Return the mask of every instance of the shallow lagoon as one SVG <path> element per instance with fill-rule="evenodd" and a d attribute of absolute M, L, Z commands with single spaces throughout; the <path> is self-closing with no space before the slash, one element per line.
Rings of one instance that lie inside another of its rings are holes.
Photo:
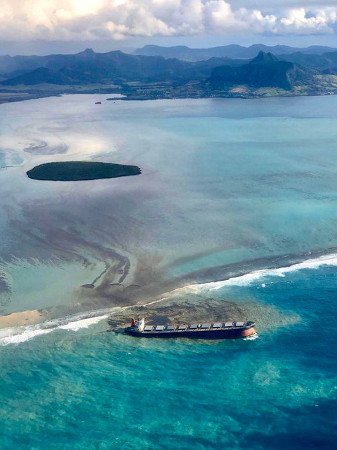
<path fill-rule="evenodd" d="M 46 278 L 35 275 L 34 296 L 27 290 L 27 302 L 31 305 L 38 290 L 43 291 L 46 306 L 77 301 L 79 287 L 96 278 L 104 264 L 110 265 L 115 251 L 132 260 L 131 270 L 140 265 L 147 281 L 154 266 L 161 274 L 153 278 L 160 280 L 185 275 L 200 269 L 264 257 L 301 254 L 310 251 L 322 251 L 337 246 L 336 228 L 337 211 L 334 205 L 337 193 L 336 175 L 337 107 L 335 97 L 328 97 L 251 100 L 195 100 L 132 102 L 115 101 L 94 105 L 95 101 L 106 97 L 82 95 L 52 98 L 2 105 L 0 148 L 4 165 L 10 166 L 0 172 L 2 214 L 0 221 L 2 241 L 2 271 L 7 275 L 15 264 L 22 270 L 28 265 L 33 265 L 32 273 L 47 262 L 51 272 Z M 75 159 L 134 164 L 143 168 L 143 175 L 131 179 L 99 180 L 78 184 L 31 181 L 24 175 L 27 169 L 44 162 Z M 3 312 L 22 310 L 21 300 L 16 297 L 16 279 L 8 275 L 5 297 Z M 72 292 L 58 275 L 59 266 L 69 275 L 68 266 L 78 266 Z M 56 281 L 50 290 L 50 277 Z"/>
<path fill-rule="evenodd" d="M 53 305 L 70 305 L 80 300 L 78 287 L 95 279 L 118 252 L 129 258 L 135 273 L 141 262 L 146 281 L 165 285 L 165 280 L 183 276 L 190 283 L 218 280 L 226 277 L 226 265 L 233 265 L 237 272 L 281 266 L 284 260 L 308 260 L 308 252 L 332 253 L 337 246 L 337 103 L 335 97 L 246 100 L 191 100 L 144 102 L 110 102 L 94 105 L 99 96 L 67 96 L 1 106 L 1 165 L 14 166 L 0 171 L 1 201 L 2 273 L 8 289 L 3 292 L 3 313 Z M 84 329 L 75 324 L 38 336 L 33 329 L 24 336 L 36 338 L 12 345 L 21 339 L 2 339 L 2 423 L 5 448 L 136 448 L 247 448 L 332 448 L 336 432 L 336 353 L 334 341 L 336 270 L 335 263 L 325 266 L 258 278 L 249 283 L 230 283 L 215 291 L 206 286 L 197 292 L 201 296 L 248 301 L 256 305 L 255 314 L 260 321 L 259 338 L 254 341 L 226 342 L 215 344 L 180 342 L 140 342 L 105 332 L 105 321 Z M 77 158 L 142 166 L 143 175 L 129 179 L 104 180 L 74 185 L 32 181 L 25 178 L 25 171 L 38 163 Z M 282 327 L 278 326 L 276 310 L 283 316 Z M 160 276 L 150 277 L 155 267 Z M 93 307 L 100 308 L 100 302 L 95 299 Z"/>

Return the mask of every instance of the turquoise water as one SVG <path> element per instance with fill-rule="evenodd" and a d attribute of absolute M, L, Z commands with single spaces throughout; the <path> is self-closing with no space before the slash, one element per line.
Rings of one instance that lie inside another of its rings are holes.
<path fill-rule="evenodd" d="M 139 264 L 150 268 L 145 278 L 159 279 L 187 275 L 196 270 L 252 259 L 288 254 L 298 255 L 310 251 L 324 251 L 337 245 L 335 226 L 337 214 L 334 204 L 337 196 L 336 181 L 337 104 L 334 97 L 251 100 L 190 100 L 147 102 L 103 102 L 101 106 L 93 104 L 100 96 L 83 95 L 52 98 L 2 105 L 0 147 L 7 168 L 0 170 L 1 205 L 0 230 L 2 239 L 1 269 L 7 276 L 2 309 L 3 313 L 24 310 L 18 273 L 24 278 L 34 276 L 35 289 L 26 291 L 28 310 L 39 296 L 39 307 L 76 303 L 79 287 L 95 279 L 105 264 L 110 264 L 116 251 L 132 259 L 132 270 Z M 142 168 L 142 176 L 115 180 L 104 180 L 76 184 L 32 181 L 25 176 L 25 171 L 43 161 L 82 159 L 135 164 Z M 74 287 L 62 281 L 61 272 L 74 274 Z M 42 277 L 37 273 L 39 266 L 44 267 Z M 152 276 L 153 266 L 159 273 Z M 108 294 L 100 302 L 107 302 Z"/>
<path fill-rule="evenodd" d="M 313 271 L 307 270 L 290 274 L 281 279 L 269 278 L 265 288 L 258 284 L 243 287 L 231 286 L 232 295 L 250 298 L 298 313 L 301 318 L 299 323 L 283 327 L 277 331 L 259 331 L 259 338 L 253 341 L 235 341 L 215 343 L 197 343 L 189 341 L 135 341 L 130 337 L 105 332 L 103 323 L 86 330 L 73 331 L 57 331 L 16 346 L 7 346 L 1 349 L 1 428 L 2 448 L 114 448 L 133 449 L 140 448 L 159 449 L 174 448 L 189 449 L 240 448 L 271 449 L 334 448 L 337 420 L 335 405 L 337 392 L 335 329 L 336 301 L 336 269 L 324 268 Z"/>
<path fill-rule="evenodd" d="M 1 106 L 0 166 L 15 166 L 0 170 L 1 204 L 0 228 L 1 242 L 0 290 L 3 313 L 50 306 L 74 304 L 80 284 L 92 281 L 117 251 L 130 257 L 132 271 L 141 264 L 158 283 L 178 277 L 195 286 L 184 291 L 194 299 L 232 299 L 245 306 L 257 323 L 258 339 L 213 343 L 182 341 L 138 341 L 106 331 L 106 308 L 100 312 L 101 320 L 84 315 L 54 323 L 52 328 L 26 327 L 22 333 L 15 329 L 0 331 L 0 422 L 1 448 L 138 449 L 204 449 L 231 448 L 275 449 L 334 448 L 337 430 L 337 365 L 335 337 L 337 274 L 337 143 L 337 103 L 334 97 L 251 100 L 199 100 L 144 102 L 108 102 L 96 107 L 97 96 L 68 96 Z M 80 158 L 137 164 L 143 168 L 143 176 L 78 185 L 33 182 L 25 178 L 25 170 L 40 162 Z M 197 284 L 228 279 L 232 280 L 215 284 Z M 103 305 L 95 298 L 95 309 Z"/>

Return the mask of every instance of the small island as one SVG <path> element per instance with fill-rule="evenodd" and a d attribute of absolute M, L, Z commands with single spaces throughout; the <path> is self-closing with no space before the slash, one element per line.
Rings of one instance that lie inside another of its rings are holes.
<path fill-rule="evenodd" d="M 78 161 L 68 161 L 64 162 L 52 162 L 39 165 L 26 172 L 28 177 L 35 180 L 60 181 L 78 181 L 102 179 L 113 178 L 137 175 L 141 174 L 141 169 L 137 166 L 98 162 Z"/>

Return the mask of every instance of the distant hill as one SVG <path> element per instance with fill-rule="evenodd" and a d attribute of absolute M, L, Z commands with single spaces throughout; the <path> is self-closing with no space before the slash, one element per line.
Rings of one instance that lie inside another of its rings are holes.
<path fill-rule="evenodd" d="M 214 74 L 226 73 L 228 78 L 236 79 L 243 75 L 251 83 L 259 84 L 258 77 L 262 76 L 254 66 L 262 55 L 273 55 L 273 53 L 260 50 L 256 56 L 257 49 L 267 46 L 257 45 L 246 48 L 236 45 L 218 47 L 211 49 L 190 49 L 186 47 L 171 47 L 167 48 L 152 46 L 144 47 L 150 50 L 157 49 L 164 49 L 168 52 L 166 56 L 176 52 L 182 59 L 128 54 L 118 51 L 103 53 L 96 53 L 91 48 L 76 54 L 62 55 L 0 57 L 0 83 L 4 86 L 16 86 L 21 85 L 32 86 L 42 84 L 71 85 L 106 84 L 116 84 L 120 85 L 126 82 L 139 82 L 144 83 L 159 82 L 182 83 L 190 81 L 203 81 L 211 77 L 213 69 L 220 67 Z M 278 63 L 273 65 L 269 62 L 269 70 L 273 72 L 273 83 L 277 84 L 281 81 L 280 74 L 283 68 L 289 70 L 294 67 L 284 62 L 294 64 L 303 68 L 323 74 L 337 74 L 337 51 L 320 54 L 314 54 L 295 52 L 287 54 L 278 55 Z M 184 51 L 195 51 L 206 52 L 210 50 L 217 55 L 224 54 L 223 49 L 235 56 L 254 54 L 251 66 L 247 63 L 247 59 L 236 59 L 220 56 L 214 56 L 205 60 L 195 61 L 187 61 L 184 57 Z M 285 46 L 275 46 L 276 51 L 285 52 L 295 49 Z M 324 47 L 310 47 L 306 51 L 319 50 L 327 49 Z M 234 69 L 222 68 L 228 66 Z M 267 82 L 262 78 L 264 84 Z"/>
<path fill-rule="evenodd" d="M 233 67 L 227 65 L 215 68 L 212 72 L 211 76 L 208 81 L 210 85 L 213 89 L 222 89 L 228 87 L 240 85 L 246 85 L 253 88 L 268 87 L 279 88 L 287 90 L 291 90 L 295 85 L 307 83 L 312 81 L 312 75 L 310 71 L 299 67 L 293 63 L 286 61 L 282 61 L 274 55 L 270 53 L 261 52 L 256 57 L 247 64 L 237 67 Z"/>
<path fill-rule="evenodd" d="M 96 53 L 89 48 L 85 51 L 74 55 L 53 55 L 41 57 L 5 57 L 5 65 L 0 72 L 4 73 L 8 71 L 10 67 L 15 70 L 1 83 L 6 86 L 33 85 L 46 83 L 53 84 L 68 85 L 102 83 L 102 84 L 121 83 L 128 81 L 154 82 L 163 81 L 182 81 L 191 79 L 198 80 L 209 77 L 213 68 L 226 63 L 236 65 L 241 63 L 225 58 L 212 58 L 206 61 L 192 63 L 175 59 L 166 59 L 162 57 L 154 57 L 126 54 L 119 51 L 104 53 Z"/>
<path fill-rule="evenodd" d="M 316 70 L 324 74 L 337 74 L 337 51 L 320 54 L 306 54 L 299 52 L 293 53 L 285 56 L 279 57 L 286 60 L 300 65 L 306 67 Z"/>
<path fill-rule="evenodd" d="M 172 61 L 159 57 L 133 56 L 117 51 L 106 53 L 95 53 L 90 48 L 83 52 L 73 55 L 53 55 L 41 57 L 31 57 L 30 71 L 26 57 L 16 57 L 17 66 L 16 71 L 22 72 L 2 83 L 8 85 L 15 85 L 22 84 L 29 85 L 41 83 L 66 84 L 110 83 L 114 81 L 131 80 L 137 80 L 147 81 L 160 78 L 162 79 L 171 78 L 177 73 L 181 73 L 187 67 L 186 62 L 176 60 Z"/>
<path fill-rule="evenodd" d="M 235 59 L 251 59 L 255 57 L 262 51 L 266 53 L 270 52 L 276 55 L 286 55 L 298 52 L 305 54 L 320 55 L 328 52 L 332 52 L 337 50 L 333 48 L 322 46 L 313 46 L 305 48 L 298 48 L 282 45 L 272 46 L 268 46 L 261 44 L 256 44 L 249 47 L 245 47 L 238 45 L 233 44 L 229 45 L 210 48 L 190 48 L 186 46 L 163 47 L 154 45 L 148 45 L 134 51 L 134 55 L 157 56 L 161 56 L 165 58 L 175 58 L 188 61 L 197 61 L 206 60 L 213 57 L 225 57 Z"/>
<path fill-rule="evenodd" d="M 60 71 L 56 72 L 44 67 L 40 67 L 26 74 L 16 76 L 7 80 L 3 80 L 2 84 L 6 86 L 25 85 L 50 84 L 60 84 L 58 85 L 70 84 L 72 83 L 72 79 L 64 74 Z"/>
<path fill-rule="evenodd" d="M 98 53 L 89 49 L 73 55 L 23 56 L 11 57 L 7 56 L 0 58 L 0 89 L 7 99 L 10 92 L 25 93 L 26 98 L 35 98 L 39 96 L 68 92 L 100 92 L 113 89 L 125 95 L 130 99 L 181 98 L 194 98 L 220 96 L 238 96 L 245 97 L 279 95 L 316 95 L 337 93 L 337 51 L 314 55 L 295 52 L 287 55 L 275 55 L 270 52 L 261 51 L 251 60 L 215 56 L 206 60 L 193 61 L 157 56 L 131 55 L 118 51 Z M 23 99 L 22 95 L 18 95 L 12 98 Z"/>

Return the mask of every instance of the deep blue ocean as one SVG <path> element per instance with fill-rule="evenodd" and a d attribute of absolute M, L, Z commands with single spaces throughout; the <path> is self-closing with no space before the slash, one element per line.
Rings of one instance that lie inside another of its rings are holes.
<path fill-rule="evenodd" d="M 3 106 L 1 151 L 3 167 L 15 166 L 0 171 L 0 185 L 5 194 L 1 200 L 1 277 L 8 289 L 1 291 L 2 314 L 74 302 L 70 291 L 96 273 L 102 262 L 98 250 L 104 244 L 144 261 L 149 256 L 171 278 L 217 267 L 215 280 L 197 280 L 183 295 L 234 301 L 246 308 L 257 327 L 257 339 L 208 342 L 181 340 L 141 340 L 107 331 L 107 309 L 97 317 L 85 316 L 49 328 L 38 326 L 0 330 L 0 449 L 8 449 L 255 449 L 332 449 L 337 447 L 337 352 L 335 326 L 337 314 L 337 103 L 336 97 L 256 100 L 220 100 L 110 103 L 101 110 L 94 108 L 94 96 L 68 96 L 58 99 L 48 99 Z M 76 191 L 69 185 L 30 184 L 22 175 L 27 166 L 50 159 L 84 156 L 80 148 L 87 148 L 87 158 L 142 164 L 144 177 L 121 183 L 103 181 L 94 185 L 84 184 Z M 235 264 L 237 272 L 221 278 L 219 268 Z M 78 255 L 85 255 L 91 264 L 83 264 Z M 80 123 L 87 116 L 88 124 Z"/>
<path fill-rule="evenodd" d="M 335 449 L 337 424 L 336 399 L 337 350 L 335 342 L 336 292 L 337 279 L 336 268 L 323 268 L 318 270 L 297 272 L 280 279 L 270 278 L 263 289 L 259 284 L 243 287 L 233 287 L 231 294 L 265 303 L 299 315 L 299 321 L 291 325 L 281 327 L 276 331 L 259 331 L 259 339 L 212 343 L 188 341 L 136 341 L 131 337 L 104 332 L 104 325 L 74 332 L 57 331 L 14 346 L 7 346 L 1 349 L 1 448 L 65 448 L 134 449 L 138 448 L 159 449 L 173 448 L 186 449 L 244 448 L 265 449 Z"/>

